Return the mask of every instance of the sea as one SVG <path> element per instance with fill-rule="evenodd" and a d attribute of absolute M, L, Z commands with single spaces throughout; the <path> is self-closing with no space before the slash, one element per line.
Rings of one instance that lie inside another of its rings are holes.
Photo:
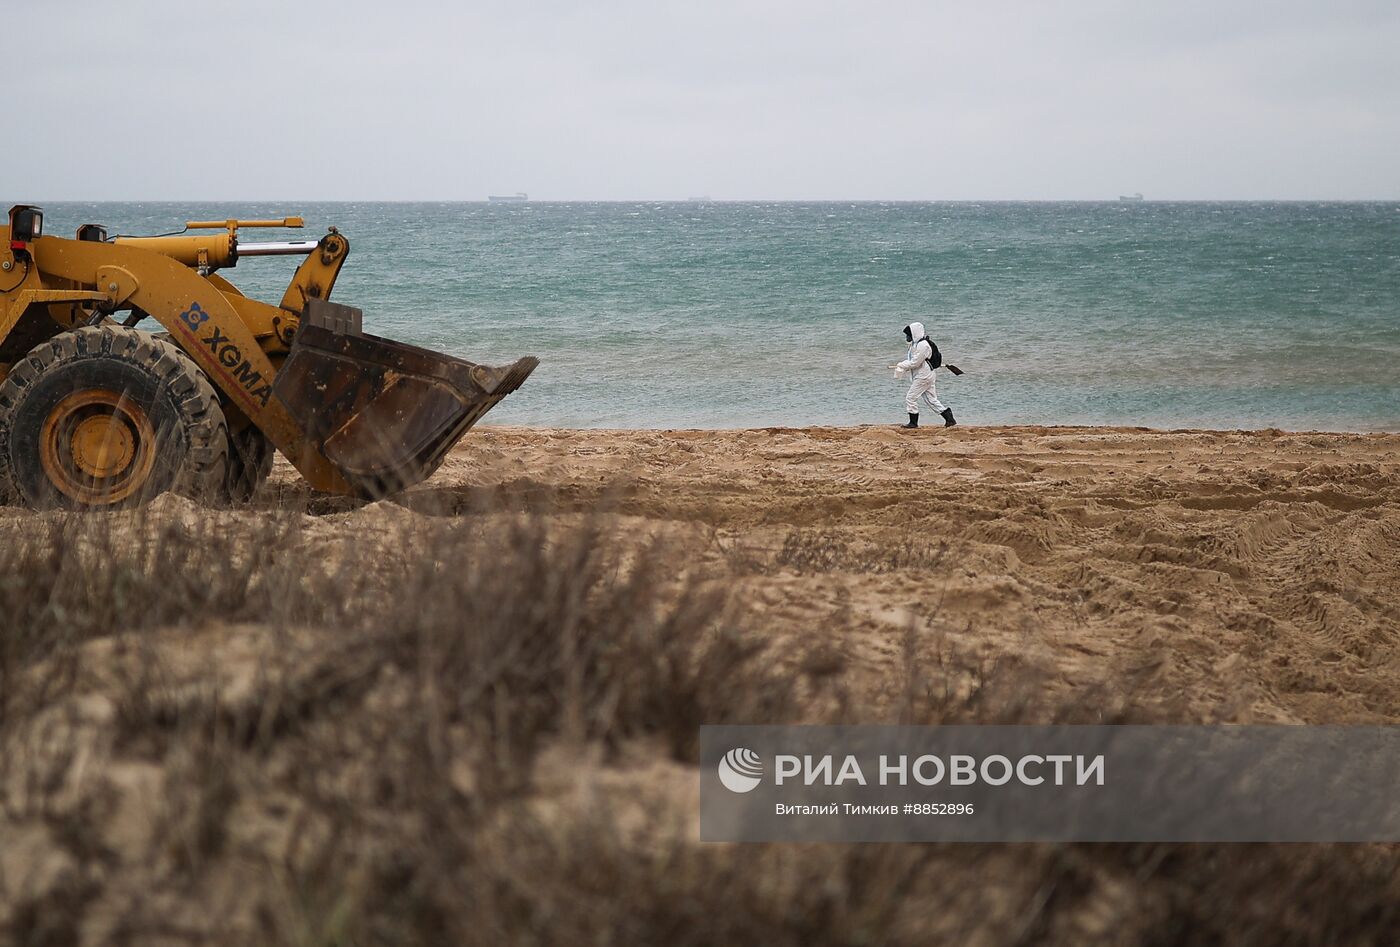
<path fill-rule="evenodd" d="M 303 231 L 246 231 L 245 240 L 313 238 L 333 225 L 349 238 L 352 250 L 331 298 L 364 310 L 365 330 L 492 365 L 534 354 L 541 364 L 525 386 L 492 411 L 486 422 L 562 427 L 711 428 L 902 423 L 905 387 L 888 367 L 906 355 L 902 326 L 920 320 L 961 377 L 939 371 L 938 394 L 963 424 L 1123 425 L 1180 428 L 1400 431 L 1400 202 L 710 202 L 253 203 L 48 203 L 45 230 L 72 233 L 81 223 L 104 223 L 112 234 L 156 234 L 179 230 L 186 220 L 304 215 Z M 249 257 L 223 274 L 250 296 L 277 302 L 298 260 Z"/>

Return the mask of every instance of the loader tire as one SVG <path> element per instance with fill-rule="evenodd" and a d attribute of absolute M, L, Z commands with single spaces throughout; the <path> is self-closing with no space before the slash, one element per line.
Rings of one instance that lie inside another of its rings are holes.
<path fill-rule="evenodd" d="M 230 428 L 227 473 L 220 499 L 234 503 L 247 503 L 270 477 L 276 451 L 268 438 L 253 425 L 249 424 L 237 432 Z M 178 347 L 171 333 L 163 331 L 152 334 L 154 338 Z"/>
<path fill-rule="evenodd" d="M 275 452 L 270 440 L 256 427 L 250 424 L 240 430 L 229 435 L 229 459 L 225 489 L 226 497 L 234 503 L 248 502 L 269 477 L 273 464 Z"/>
<path fill-rule="evenodd" d="M 109 324 L 64 332 L 35 347 L 15 365 L 0 387 L 0 489 L 33 508 L 106 509 L 139 505 L 170 489 L 201 498 L 220 500 L 227 477 L 229 444 L 225 419 L 214 390 L 188 356 L 172 344 L 142 331 Z"/>

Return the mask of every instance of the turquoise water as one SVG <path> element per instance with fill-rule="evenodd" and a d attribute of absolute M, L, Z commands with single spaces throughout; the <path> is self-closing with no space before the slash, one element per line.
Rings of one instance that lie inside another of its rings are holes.
<path fill-rule="evenodd" d="M 1400 203 L 793 203 L 265 204 L 47 204 L 49 233 L 71 232 L 83 221 L 105 222 L 114 232 L 155 233 L 177 229 L 185 219 L 305 214 L 310 236 L 336 224 L 353 244 L 334 298 L 364 308 L 368 330 L 490 363 L 534 353 L 543 363 L 525 387 L 491 413 L 492 422 L 584 427 L 718 427 L 901 422 L 904 386 L 884 367 L 904 355 L 901 326 L 920 319 L 964 377 L 939 376 L 939 394 L 964 423 L 1111 424 L 1347 430 L 1400 430 Z M 251 258 L 225 274 L 251 295 L 276 301 L 297 261 Z"/>

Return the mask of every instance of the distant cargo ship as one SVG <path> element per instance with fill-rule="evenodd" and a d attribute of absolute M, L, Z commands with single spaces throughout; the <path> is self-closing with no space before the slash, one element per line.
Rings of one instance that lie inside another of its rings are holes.
<path fill-rule="evenodd" d="M 494 203 L 519 202 L 524 202 L 528 201 L 528 194 L 524 192 L 518 192 L 512 195 L 488 195 L 488 201 Z"/>
<path fill-rule="evenodd" d="M 1145 199 L 1141 192 L 1138 192 L 1132 195 L 1120 195 L 1118 200 L 1122 202 L 1141 202 Z"/>

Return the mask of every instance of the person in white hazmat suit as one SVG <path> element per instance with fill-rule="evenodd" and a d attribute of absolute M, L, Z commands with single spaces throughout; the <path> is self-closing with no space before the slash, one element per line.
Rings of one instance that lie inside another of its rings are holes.
<path fill-rule="evenodd" d="M 904 428 L 917 428 L 921 401 L 926 403 L 942 416 L 947 428 L 957 423 L 953 416 L 951 409 L 942 404 L 937 397 L 934 370 L 930 363 L 934 349 L 922 323 L 913 322 L 902 329 L 909 345 L 906 359 L 893 366 L 897 378 L 912 372 L 912 380 L 906 399 L 906 407 L 909 419 Z"/>

